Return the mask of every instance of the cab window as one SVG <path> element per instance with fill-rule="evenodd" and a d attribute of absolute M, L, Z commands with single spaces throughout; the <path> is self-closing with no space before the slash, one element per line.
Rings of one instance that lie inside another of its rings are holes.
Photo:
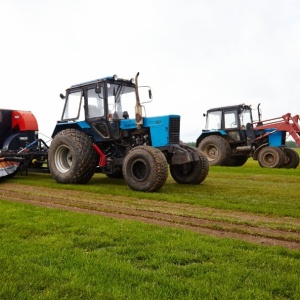
<path fill-rule="evenodd" d="M 235 111 L 226 111 L 224 114 L 225 129 L 226 128 L 236 128 L 238 127 L 237 112 Z"/>
<path fill-rule="evenodd" d="M 89 89 L 87 95 L 87 117 L 90 118 L 99 118 L 103 117 L 105 113 L 104 108 L 103 89 L 101 89 L 101 93 L 97 93 L 96 94 L 95 89 Z"/>

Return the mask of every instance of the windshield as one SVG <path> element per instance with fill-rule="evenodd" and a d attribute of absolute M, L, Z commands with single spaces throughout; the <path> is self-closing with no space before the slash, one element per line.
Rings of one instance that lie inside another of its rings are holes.
<path fill-rule="evenodd" d="M 127 111 L 129 117 L 134 118 L 135 116 L 135 103 L 136 105 L 135 88 L 122 85 L 120 85 L 107 83 L 108 101 L 108 106 L 109 114 L 112 114 L 113 118 L 117 118 L 122 119 L 124 111 Z"/>
<path fill-rule="evenodd" d="M 252 115 L 251 110 L 247 109 L 244 109 L 241 114 L 240 117 L 241 124 L 242 128 L 246 128 L 246 124 L 248 123 L 252 123 L 253 122 L 252 117 Z"/>

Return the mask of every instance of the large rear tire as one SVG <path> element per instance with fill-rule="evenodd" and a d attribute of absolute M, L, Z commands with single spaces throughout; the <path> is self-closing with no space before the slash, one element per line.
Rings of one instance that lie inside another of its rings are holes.
<path fill-rule="evenodd" d="M 96 160 L 96 152 L 94 151 L 91 139 L 84 133 L 75 129 L 65 129 L 58 133 L 54 138 L 50 146 L 48 156 L 48 162 L 50 171 L 55 180 L 60 183 L 71 183 L 80 184 L 88 182 L 95 172 Z"/>
<path fill-rule="evenodd" d="M 183 164 L 175 164 L 177 165 L 171 164 L 170 167 L 170 171 L 171 175 L 176 182 L 182 184 L 199 184 L 204 181 L 208 174 L 209 170 L 209 164 L 207 159 L 205 155 L 198 149 L 199 159 L 198 161 L 195 161 Z"/>
<path fill-rule="evenodd" d="M 260 150 L 258 154 L 258 161 L 261 167 L 272 168 L 279 168 L 283 166 L 285 161 L 285 156 L 284 152 L 280 148 L 267 146 Z"/>
<path fill-rule="evenodd" d="M 168 175 L 168 164 L 166 159 L 163 153 L 159 150 L 150 146 L 138 146 L 129 151 L 129 153 L 124 157 L 123 168 L 123 175 L 125 180 L 128 185 L 132 190 L 148 192 L 155 192 L 159 190 L 165 183 L 167 179 Z"/>
<path fill-rule="evenodd" d="M 226 165 L 229 160 L 231 156 L 231 149 L 229 143 L 222 137 L 216 135 L 212 135 L 203 139 L 198 146 L 198 147 L 204 154 L 207 158 L 210 165 L 218 165 L 222 166 Z"/>
<path fill-rule="evenodd" d="M 282 167 L 285 168 L 297 168 L 299 164 L 299 157 L 298 153 L 294 150 L 290 148 L 283 148 L 284 154 L 285 152 L 286 157 L 285 161 Z"/>

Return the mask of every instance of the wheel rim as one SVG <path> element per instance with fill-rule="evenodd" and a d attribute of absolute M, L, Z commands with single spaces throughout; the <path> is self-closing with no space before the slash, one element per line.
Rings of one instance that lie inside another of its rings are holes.
<path fill-rule="evenodd" d="M 55 153 L 55 157 L 54 158 L 56 167 L 61 173 L 65 173 L 69 171 L 72 165 L 72 155 L 70 150 L 69 147 L 65 146 L 66 145 L 61 145 L 57 150 Z"/>
<path fill-rule="evenodd" d="M 207 158 L 209 161 L 213 161 L 219 156 L 218 149 L 213 145 L 208 145 L 205 150 L 204 153 L 206 154 Z"/>
<path fill-rule="evenodd" d="M 193 163 L 186 163 L 182 165 L 178 165 L 180 166 L 180 170 L 183 176 L 184 175 L 189 175 L 193 170 Z"/>
<path fill-rule="evenodd" d="M 131 171 L 132 175 L 137 179 L 135 180 L 141 181 L 145 180 L 148 176 L 148 170 L 146 164 L 141 160 L 135 160 L 131 167 Z"/>
<path fill-rule="evenodd" d="M 268 165 L 273 165 L 276 161 L 276 157 L 271 153 L 266 153 L 263 157 L 263 161 Z"/>

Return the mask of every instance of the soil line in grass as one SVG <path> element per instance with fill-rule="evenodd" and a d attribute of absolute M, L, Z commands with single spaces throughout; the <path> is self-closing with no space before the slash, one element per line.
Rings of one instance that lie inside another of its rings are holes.
<path fill-rule="evenodd" d="M 272 217 L 244 212 L 231 211 L 199 206 L 147 199 L 141 199 L 123 196 L 118 196 L 71 190 L 54 189 L 42 187 L 38 187 L 6 182 L 1 183 L 0 199 L 5 200 L 20 202 L 51 208 L 61 209 L 83 213 L 94 214 L 115 218 L 133 220 L 163 226 L 174 227 L 220 238 L 230 238 L 271 246 L 280 246 L 292 249 L 300 249 L 300 220 L 288 217 Z"/>

